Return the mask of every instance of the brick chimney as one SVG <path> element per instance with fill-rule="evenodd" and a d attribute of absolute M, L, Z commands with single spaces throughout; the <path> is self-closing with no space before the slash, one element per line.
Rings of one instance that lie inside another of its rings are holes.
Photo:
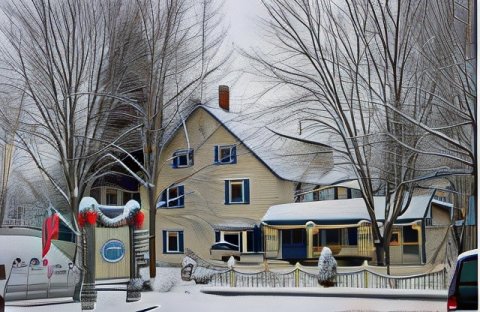
<path fill-rule="evenodd" d="M 225 85 L 220 85 L 219 88 L 219 107 L 227 111 L 229 111 L 229 87 Z"/>

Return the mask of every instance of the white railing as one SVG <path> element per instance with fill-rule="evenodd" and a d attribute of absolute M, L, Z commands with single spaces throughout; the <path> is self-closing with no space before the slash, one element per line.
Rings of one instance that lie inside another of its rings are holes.
<path fill-rule="evenodd" d="M 212 286 L 241 287 L 319 287 L 317 274 L 312 272 L 312 268 L 308 269 L 297 264 L 293 269 L 281 272 L 268 271 L 254 272 L 252 273 L 240 272 L 235 269 L 227 270 L 213 274 L 208 284 Z M 445 269 L 429 273 L 406 276 L 396 276 L 380 274 L 365 268 L 355 271 L 346 273 L 342 272 L 337 274 L 335 286 L 340 287 L 365 288 L 415 289 L 447 289 L 447 275 Z"/>

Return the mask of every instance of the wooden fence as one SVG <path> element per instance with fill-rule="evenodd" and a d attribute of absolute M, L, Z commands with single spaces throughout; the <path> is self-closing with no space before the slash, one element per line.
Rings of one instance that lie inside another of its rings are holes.
<path fill-rule="evenodd" d="M 371 288 L 410 289 L 435 289 L 439 290 L 448 288 L 447 273 L 445 269 L 435 272 L 406 276 L 397 276 L 385 275 L 374 272 L 364 268 L 357 271 L 337 273 L 335 287 Z M 215 273 L 208 284 L 212 286 L 237 287 L 319 287 L 317 274 L 298 265 L 293 270 L 287 271 L 283 270 L 278 272 L 270 271 L 255 272 L 251 273 L 245 272 L 240 272 L 235 269 L 226 270 L 222 272 Z"/>

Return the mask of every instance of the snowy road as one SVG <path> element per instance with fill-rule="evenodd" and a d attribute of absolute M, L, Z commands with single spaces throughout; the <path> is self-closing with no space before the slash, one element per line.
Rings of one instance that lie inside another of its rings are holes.
<path fill-rule="evenodd" d="M 250 296 L 219 296 L 200 293 L 198 288 L 190 288 L 182 292 L 178 288 L 173 292 L 164 293 L 152 292 L 142 293 L 142 301 L 133 303 L 125 303 L 125 292 L 99 292 L 96 311 L 116 312 L 131 311 L 139 311 L 156 306 L 159 307 L 148 311 L 157 312 L 210 312 L 214 311 L 243 312 L 265 312 L 269 311 L 282 312 L 341 311 L 446 311 L 446 303 L 441 301 L 403 300 L 381 299 L 314 297 L 298 297 L 278 296 L 274 297 Z M 80 303 L 71 303 L 46 306 L 28 307 L 7 307 L 5 311 L 20 312 L 41 312 L 80 311 Z"/>

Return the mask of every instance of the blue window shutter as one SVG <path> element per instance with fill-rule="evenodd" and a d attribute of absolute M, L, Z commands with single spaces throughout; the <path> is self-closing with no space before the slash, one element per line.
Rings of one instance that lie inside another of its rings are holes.
<path fill-rule="evenodd" d="M 218 231 L 215 231 L 215 242 L 219 242 L 220 240 L 220 231 L 216 230 Z"/>
<path fill-rule="evenodd" d="M 172 164 L 172 168 L 178 168 L 178 156 L 177 158 L 176 153 L 173 154 Z"/>
<path fill-rule="evenodd" d="M 262 251 L 262 235 L 261 230 L 259 226 L 255 225 L 253 231 L 254 248 L 254 252 L 257 252 Z"/>
<path fill-rule="evenodd" d="M 250 202 L 250 194 L 249 183 L 249 179 L 245 179 L 244 182 L 244 202 L 245 204 L 249 204 Z"/>
<path fill-rule="evenodd" d="M 166 197 L 168 189 L 167 189 L 163 191 L 161 197 L 161 201 L 165 202 L 166 203 L 161 206 L 163 207 L 167 207 L 168 205 Z"/>
<path fill-rule="evenodd" d="M 183 253 L 184 251 L 184 235 L 183 231 L 179 231 L 178 233 L 179 237 L 179 251 Z"/>
<path fill-rule="evenodd" d="M 189 153 L 190 165 L 193 166 L 194 164 L 194 150 L 192 149 L 190 149 Z"/>
<path fill-rule="evenodd" d="M 214 146 L 214 163 L 217 164 L 219 163 L 219 158 L 218 160 L 219 154 L 219 146 L 217 145 L 218 146 Z"/>
<path fill-rule="evenodd" d="M 163 235 L 163 253 L 167 253 L 167 231 L 164 230 L 162 231 Z"/>
<path fill-rule="evenodd" d="M 233 146 L 231 150 L 231 162 L 232 164 L 236 164 L 237 163 L 237 159 L 236 146 Z"/>
<path fill-rule="evenodd" d="M 225 204 L 230 204 L 229 199 L 229 185 L 230 181 L 229 180 L 225 180 Z"/>
<path fill-rule="evenodd" d="M 179 206 L 183 207 L 184 205 L 184 198 L 185 200 L 184 191 L 184 185 L 180 185 L 179 187 L 178 185 L 178 196 L 182 196 L 179 199 Z"/>

